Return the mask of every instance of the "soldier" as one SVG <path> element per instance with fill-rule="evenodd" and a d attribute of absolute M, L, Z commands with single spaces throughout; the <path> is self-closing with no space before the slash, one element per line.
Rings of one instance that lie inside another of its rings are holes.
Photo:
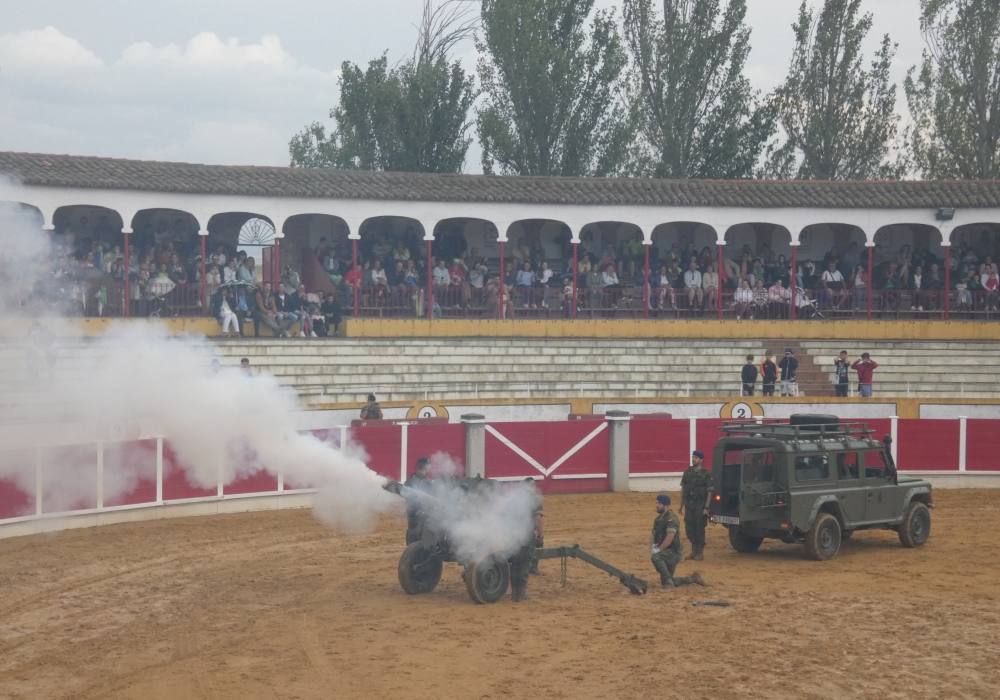
<path fill-rule="evenodd" d="M 422 532 L 422 515 L 417 498 L 407 498 L 407 520 L 406 541 L 407 545 L 420 539 Z M 416 462 L 416 472 L 405 481 L 405 486 L 417 490 L 425 490 L 431 481 L 428 474 L 429 462 L 428 457 L 419 457 Z"/>
<path fill-rule="evenodd" d="M 374 394 L 368 394 L 367 399 L 367 403 L 361 410 L 360 418 L 364 420 L 379 420 L 383 419 L 383 414 Z"/>
<path fill-rule="evenodd" d="M 651 542 L 651 562 L 660 575 L 662 588 L 672 588 L 677 586 L 695 584 L 705 586 L 705 581 L 697 571 L 687 577 L 677 577 L 673 575 L 682 557 L 682 546 L 679 535 L 680 524 L 677 517 L 670 508 L 671 502 L 669 495 L 661 492 L 656 498 L 656 510 L 658 514 L 653 524 Z"/>
<path fill-rule="evenodd" d="M 533 494 L 537 500 L 534 512 L 534 520 L 533 545 L 536 549 L 544 547 L 544 525 L 543 498 L 532 477 L 527 477 L 524 481 L 527 486 L 531 489 Z M 541 575 L 537 558 L 532 557 L 529 573 L 535 575 Z"/>
<path fill-rule="evenodd" d="M 692 466 L 687 469 L 681 478 L 682 501 L 679 513 L 684 516 L 686 534 L 692 546 L 691 560 L 702 560 L 705 543 L 705 531 L 712 488 L 711 474 L 703 466 L 703 453 L 696 449 L 692 454 Z"/>

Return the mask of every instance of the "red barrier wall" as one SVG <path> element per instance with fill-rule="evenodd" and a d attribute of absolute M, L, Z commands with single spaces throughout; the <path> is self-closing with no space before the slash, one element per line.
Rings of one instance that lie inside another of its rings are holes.
<path fill-rule="evenodd" d="M 195 486 L 190 483 L 181 463 L 169 441 L 164 439 L 163 444 L 163 500 L 168 501 L 202 497 L 217 496 L 217 491 L 216 487 L 200 488 Z"/>
<path fill-rule="evenodd" d="M 959 421 L 952 419 L 900 419 L 898 423 L 897 442 L 897 468 L 904 471 L 921 470 L 958 470 L 960 445 L 959 444 L 960 430 Z"/>
<path fill-rule="evenodd" d="M 689 464 L 689 422 L 685 420 L 634 420 L 630 422 L 629 455 L 630 473 L 636 474 L 674 472 L 682 472 Z"/>
<path fill-rule="evenodd" d="M 407 427 L 407 442 L 406 477 L 410 476 L 415 470 L 415 463 L 418 458 L 423 457 L 432 458 L 439 453 L 447 456 L 455 464 L 459 474 L 464 473 L 465 463 L 465 427 L 461 424 L 454 424 L 433 422 L 412 424 Z"/>
<path fill-rule="evenodd" d="M 558 493 L 606 491 L 608 487 L 609 439 L 607 425 L 603 420 L 582 420 L 567 422 L 524 422 L 490 423 L 489 427 L 530 457 L 546 472 L 563 460 L 540 485 L 545 493 Z M 485 443 L 485 468 L 487 477 L 539 477 L 543 473 L 487 429 Z M 599 477 L 578 479 L 558 478 L 559 477 L 599 473 Z M 580 447 L 570 457 L 565 456 L 576 447 Z"/>
<path fill-rule="evenodd" d="M 367 456 L 366 462 L 371 469 L 383 476 L 394 479 L 399 479 L 401 475 L 400 465 L 401 455 L 401 426 L 393 424 L 383 425 L 370 421 L 364 425 L 352 428 L 349 434 L 349 440 L 364 449 Z"/>
<path fill-rule="evenodd" d="M 116 443 L 105 443 L 104 448 L 104 502 L 106 506 L 119 506 L 156 502 L 156 439 Z"/>
<path fill-rule="evenodd" d="M 970 471 L 993 471 L 1000 470 L 1000 420 L 992 419 L 968 419 L 967 427 L 966 468 Z"/>

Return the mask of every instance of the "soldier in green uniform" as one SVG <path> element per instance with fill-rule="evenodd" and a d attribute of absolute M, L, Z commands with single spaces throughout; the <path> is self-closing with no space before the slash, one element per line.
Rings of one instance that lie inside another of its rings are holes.
<path fill-rule="evenodd" d="M 672 588 L 677 586 L 695 584 L 704 586 L 705 582 L 697 571 L 687 577 L 678 577 L 673 574 L 682 557 L 682 546 L 679 535 L 680 524 L 678 518 L 670 508 L 671 502 L 669 495 L 661 492 L 656 498 L 656 510 L 658 514 L 653 524 L 651 542 L 651 562 L 660 575 L 662 588 Z"/>
<path fill-rule="evenodd" d="M 692 454 L 692 466 L 685 471 L 681 479 L 682 499 L 680 514 L 684 516 L 685 530 L 693 550 L 690 556 L 691 560 L 702 560 L 705 543 L 705 530 L 707 522 L 710 497 L 713 489 L 711 475 L 703 466 L 704 454 L 696 449 Z"/>
<path fill-rule="evenodd" d="M 422 516 L 417 498 L 407 498 L 407 520 L 406 541 L 407 545 L 420 539 L 422 532 Z M 425 490 L 431 482 L 428 474 L 429 462 L 428 457 L 419 457 L 416 462 L 416 472 L 406 480 L 404 486 L 418 490 Z"/>
<path fill-rule="evenodd" d="M 543 498 L 532 477 L 528 477 L 523 481 L 529 487 L 536 498 L 536 506 L 534 510 L 534 540 L 533 544 L 535 548 L 540 548 L 544 547 L 544 523 Z M 537 558 L 532 557 L 530 569 L 530 574 L 537 575 L 541 575 Z"/>

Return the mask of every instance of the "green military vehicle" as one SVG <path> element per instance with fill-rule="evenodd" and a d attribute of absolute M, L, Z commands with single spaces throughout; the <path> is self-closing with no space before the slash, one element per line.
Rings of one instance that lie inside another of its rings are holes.
<path fill-rule="evenodd" d="M 727 526 L 732 547 L 740 553 L 756 553 L 765 537 L 788 543 L 802 543 L 809 558 L 826 561 L 836 556 L 843 542 L 859 529 L 890 529 L 897 532 L 903 547 L 918 547 L 927 541 L 931 528 L 932 488 L 925 479 L 898 477 L 887 438 L 878 442 L 865 422 L 841 422 L 836 416 L 798 414 L 785 421 L 749 422 L 722 425 L 725 436 L 716 444 L 712 465 L 714 489 L 710 510 L 711 521 Z"/>

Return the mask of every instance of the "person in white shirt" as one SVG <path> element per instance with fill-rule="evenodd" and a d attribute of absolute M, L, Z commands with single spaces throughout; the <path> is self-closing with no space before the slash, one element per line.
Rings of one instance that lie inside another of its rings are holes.
<path fill-rule="evenodd" d="M 371 271 L 371 283 L 376 286 L 388 287 L 388 280 L 386 272 L 380 261 L 376 260 Z"/>
<path fill-rule="evenodd" d="M 743 279 L 740 286 L 736 291 L 734 296 L 735 308 L 737 315 L 737 320 L 741 320 L 743 316 L 748 316 L 752 319 L 752 306 L 754 298 L 754 293 L 750 286 L 749 279 Z"/>
<path fill-rule="evenodd" d="M 839 310 L 849 297 L 849 292 L 842 273 L 837 269 L 835 261 L 831 260 L 828 264 L 828 269 L 823 272 L 821 277 L 821 281 L 824 293 L 824 300 L 832 306 Z"/>
<path fill-rule="evenodd" d="M 602 276 L 602 283 L 605 288 L 612 287 L 616 287 L 620 286 L 618 275 L 613 265 L 609 263 L 604 269 Z"/>
<path fill-rule="evenodd" d="M 444 260 L 438 260 L 438 261 L 432 272 L 434 285 L 447 287 L 451 282 L 451 276 Z"/>
<path fill-rule="evenodd" d="M 542 285 L 548 286 L 554 274 L 553 271 L 547 262 L 542 262 L 540 274 L 538 282 Z"/>
<path fill-rule="evenodd" d="M 684 274 L 684 282 L 687 293 L 689 307 L 694 308 L 696 303 L 698 307 L 701 307 L 704 297 L 704 291 L 702 285 L 702 274 L 697 268 L 697 263 L 693 259 L 689 264 L 689 268 Z"/>
<path fill-rule="evenodd" d="M 709 264 L 706 271 L 702 275 L 702 286 L 704 291 L 707 308 L 715 308 L 716 304 L 716 296 L 719 290 L 719 276 L 715 269 L 714 265 Z"/>

